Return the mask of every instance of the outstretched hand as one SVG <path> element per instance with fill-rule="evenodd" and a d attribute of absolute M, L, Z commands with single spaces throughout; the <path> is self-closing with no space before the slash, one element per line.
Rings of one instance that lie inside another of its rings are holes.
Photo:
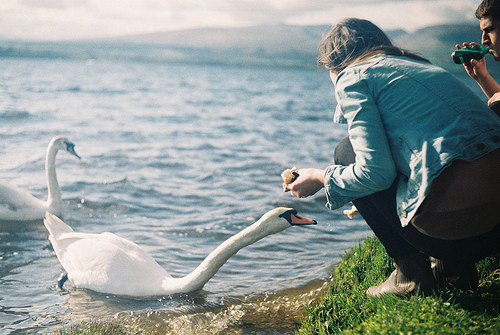
<path fill-rule="evenodd" d="M 316 193 L 324 187 L 324 170 L 320 169 L 312 168 L 307 168 L 303 169 L 295 170 L 299 175 L 295 181 L 287 185 L 286 184 L 286 189 L 290 191 L 292 195 L 299 198 L 303 198 L 314 195 Z"/>

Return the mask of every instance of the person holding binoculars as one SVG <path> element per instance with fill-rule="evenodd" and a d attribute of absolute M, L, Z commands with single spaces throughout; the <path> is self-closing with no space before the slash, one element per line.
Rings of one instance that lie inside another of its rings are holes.
<path fill-rule="evenodd" d="M 489 53 L 494 56 L 495 61 L 500 61 L 500 0 L 483 0 L 477 9 L 475 14 L 477 19 L 479 19 L 482 32 L 481 44 L 489 48 Z M 500 117 L 500 85 L 490 74 L 487 69 L 485 58 L 481 57 L 480 59 L 472 59 L 463 63 L 465 69 L 468 75 L 476 81 L 488 99 L 488 104 Z M 477 42 L 466 42 L 461 45 L 457 44 L 455 48 L 459 49 L 468 48 L 475 46 L 479 46 Z"/>

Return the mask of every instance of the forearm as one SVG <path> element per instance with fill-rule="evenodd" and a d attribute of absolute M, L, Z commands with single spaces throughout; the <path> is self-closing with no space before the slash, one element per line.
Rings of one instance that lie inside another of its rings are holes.
<path fill-rule="evenodd" d="M 488 99 L 492 97 L 495 93 L 500 92 L 500 86 L 490 74 L 488 73 L 486 76 L 475 79 L 484 93 L 488 98 Z"/>
<path fill-rule="evenodd" d="M 489 73 L 486 66 L 486 62 L 485 58 L 478 60 L 474 59 L 467 63 L 463 64 L 464 68 L 469 76 L 476 81 L 488 99 L 492 97 L 494 93 L 500 92 L 500 86 L 493 78 Z"/>
<path fill-rule="evenodd" d="M 324 177 L 325 183 L 325 191 L 327 198 L 327 206 L 331 209 L 336 209 L 353 200 L 387 189 L 393 182 L 396 177 L 396 170 L 394 165 L 392 159 L 383 159 L 379 167 L 372 169 L 369 166 L 368 169 L 364 169 L 355 163 L 348 166 L 333 165 L 326 168 Z"/>

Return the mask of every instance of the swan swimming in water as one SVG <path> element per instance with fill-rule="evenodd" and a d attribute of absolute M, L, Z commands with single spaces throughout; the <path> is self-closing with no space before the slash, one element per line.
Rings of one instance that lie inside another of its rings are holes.
<path fill-rule="evenodd" d="M 275 208 L 265 214 L 256 222 L 228 239 L 211 252 L 194 271 L 182 278 L 173 278 L 143 249 L 135 243 L 108 232 L 97 234 L 91 234 L 75 232 L 61 220 L 55 216 L 47 213 L 44 223 L 49 232 L 49 238 L 58 259 L 67 273 L 66 279 L 59 286 L 60 288 L 68 278 L 77 288 L 83 288 L 103 293 L 134 297 L 159 296 L 191 292 L 201 289 L 215 274 L 222 265 L 242 248 L 251 244 L 269 235 L 274 234 L 294 225 L 305 225 L 316 224 L 315 220 L 299 216 L 295 210 L 288 208 Z"/>
<path fill-rule="evenodd" d="M 74 148 L 74 144 L 64 137 L 53 137 L 47 148 L 45 166 L 48 188 L 48 197 L 47 201 L 40 200 L 29 193 L 13 185 L 0 181 L 0 221 L 22 221 L 43 220 L 46 211 L 57 215 L 61 215 L 62 209 L 62 202 L 59 184 L 58 185 L 55 168 L 55 159 L 56 155 L 59 150 L 65 150 L 80 159 Z"/>

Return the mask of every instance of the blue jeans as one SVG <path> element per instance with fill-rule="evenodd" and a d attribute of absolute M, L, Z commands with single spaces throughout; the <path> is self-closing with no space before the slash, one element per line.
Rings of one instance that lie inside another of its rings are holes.
<path fill-rule="evenodd" d="M 422 253 L 442 260 L 475 261 L 500 252 L 500 225 L 496 226 L 493 230 L 485 234 L 457 240 L 444 240 L 431 237 L 420 232 L 410 223 L 406 227 L 402 227 L 396 209 L 396 198 L 397 180 L 388 189 L 352 201 L 362 216 L 385 248 L 389 256 L 393 258 L 400 256 L 418 253 Z M 344 138 L 336 147 L 334 155 L 335 164 L 346 166 L 355 162 L 355 154 L 348 138 Z"/>

